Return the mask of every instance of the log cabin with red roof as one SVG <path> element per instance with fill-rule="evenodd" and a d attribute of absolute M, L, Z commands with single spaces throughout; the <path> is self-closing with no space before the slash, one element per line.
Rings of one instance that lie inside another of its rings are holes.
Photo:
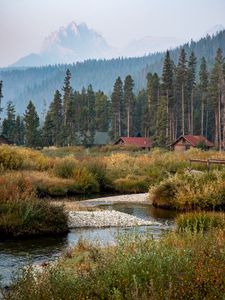
<path fill-rule="evenodd" d="M 199 135 L 181 135 L 179 138 L 170 145 L 171 149 L 177 151 L 184 151 L 189 149 L 194 148 L 201 146 L 205 147 L 204 148 L 209 150 L 210 148 L 214 147 L 214 144 L 207 139 L 206 137 Z"/>
<path fill-rule="evenodd" d="M 152 147 L 152 143 L 150 139 L 149 138 L 139 137 L 120 137 L 114 144 L 114 145 L 129 146 L 134 146 L 144 150 L 145 149 L 146 149 L 150 150 Z"/>

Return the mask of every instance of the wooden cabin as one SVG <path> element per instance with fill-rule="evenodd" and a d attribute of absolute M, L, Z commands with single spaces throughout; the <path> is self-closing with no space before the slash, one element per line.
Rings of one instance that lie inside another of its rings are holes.
<path fill-rule="evenodd" d="M 152 143 L 150 139 L 149 138 L 139 137 L 120 137 L 114 144 L 114 145 L 129 146 L 135 146 L 141 149 L 146 149 L 150 150 L 152 147 Z"/>
<path fill-rule="evenodd" d="M 214 146 L 215 145 L 206 138 L 206 137 L 199 135 L 181 135 L 179 138 L 170 145 L 171 149 L 177 151 L 185 151 L 192 148 L 195 148 L 201 145 L 205 147 L 204 148 L 208 150 Z"/>

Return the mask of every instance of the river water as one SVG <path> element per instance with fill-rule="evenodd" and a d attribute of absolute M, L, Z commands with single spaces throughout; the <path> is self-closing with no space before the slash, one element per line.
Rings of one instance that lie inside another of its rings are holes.
<path fill-rule="evenodd" d="M 0 275 L 3 286 L 9 285 L 11 281 L 12 276 L 15 276 L 18 270 L 29 263 L 34 263 L 38 264 L 43 262 L 55 260 L 64 251 L 69 247 L 74 246 L 81 238 L 90 241 L 97 241 L 104 245 L 111 243 L 115 243 L 118 236 L 133 231 L 143 234 L 152 234 L 153 238 L 157 238 L 164 232 L 170 230 L 174 227 L 174 221 L 175 213 L 170 211 L 155 208 L 150 205 L 125 203 L 127 204 L 122 204 L 104 205 L 103 208 L 108 209 L 112 209 L 127 213 L 157 223 L 150 226 L 143 226 L 136 228 L 110 228 L 90 229 L 92 228 L 84 229 L 72 229 L 65 237 L 42 237 L 25 240 L 9 240 L 0 242 Z"/>

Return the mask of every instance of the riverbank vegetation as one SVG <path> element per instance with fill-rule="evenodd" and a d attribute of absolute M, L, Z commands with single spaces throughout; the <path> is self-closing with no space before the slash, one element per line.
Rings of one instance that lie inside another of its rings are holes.
<path fill-rule="evenodd" d="M 196 163 L 193 167 L 199 172 L 189 173 L 189 158 L 196 158 L 206 159 L 211 158 L 225 159 L 225 153 L 214 151 L 202 151 L 198 149 L 193 149 L 182 153 L 178 152 L 171 152 L 157 148 L 150 151 L 131 151 L 125 147 L 116 147 L 117 151 L 112 146 L 102 152 L 102 148 L 86 149 L 78 147 L 52 148 L 47 148 L 39 151 L 21 147 L 11 146 L 0 146 L 0 164 L 1 198 L 7 198 L 12 193 L 34 193 L 36 197 L 61 197 L 94 194 L 138 193 L 147 192 L 150 188 L 150 196 L 155 206 L 184 210 L 201 209 L 212 209 L 223 207 L 224 203 L 225 183 L 225 171 L 223 166 L 212 166 L 209 173 L 206 165 Z M 25 184 L 22 191 L 18 189 L 20 176 L 24 178 Z"/>
<path fill-rule="evenodd" d="M 118 245 L 102 248 L 97 245 L 91 245 L 86 242 L 81 242 L 73 249 L 69 249 L 58 262 L 45 268 L 41 272 L 36 270 L 32 266 L 24 270 L 19 278 L 15 279 L 14 283 L 4 296 L 6 300 L 18 299 L 31 300 L 48 299 L 119 299 L 157 299 L 223 299 L 225 291 L 225 231 L 212 228 L 205 232 L 193 232 L 188 230 L 182 233 L 173 232 L 163 237 L 159 241 L 155 241 L 148 237 L 143 238 L 131 236 L 119 240 Z"/>
<path fill-rule="evenodd" d="M 108 151 L 99 149 L 63 148 L 49 148 L 41 151 L 15 146 L 0 146 L 0 189 L 1 231 L 11 235 L 29 234 L 47 232 L 47 228 L 54 228 L 50 225 L 51 221 L 56 227 L 50 232 L 67 231 L 65 212 L 60 208 L 51 206 L 48 200 L 52 198 L 63 197 L 72 197 L 75 201 L 80 199 L 81 195 L 135 193 L 141 193 L 149 191 L 150 198 L 155 206 L 172 209 L 188 211 L 193 210 L 206 210 L 225 209 L 225 172 L 222 166 L 214 166 L 208 173 L 206 166 L 197 164 L 193 166 L 200 171 L 193 174 L 188 172 L 189 158 L 225 158 L 224 153 L 213 151 L 205 152 L 198 149 L 193 149 L 183 153 L 171 152 L 154 148 L 151 152 L 133 151 L 127 151 L 123 148 L 114 151 L 113 147 L 108 147 Z M 40 227 L 36 227 L 35 218 L 40 221 Z M 54 214 L 60 218 L 52 218 Z"/>
<path fill-rule="evenodd" d="M 67 217 L 63 207 L 55 206 L 51 205 L 49 202 L 37 199 L 34 187 L 33 188 L 32 182 L 21 173 L 15 172 L 10 172 L 0 176 L 0 238 L 3 239 L 11 237 L 26 237 L 36 235 L 59 234 L 68 232 Z"/>
<path fill-rule="evenodd" d="M 216 210 L 225 208 L 225 175 L 224 171 L 217 171 L 215 170 L 209 173 L 204 173 L 184 174 L 176 174 L 165 179 L 150 189 L 150 196 L 155 206 L 170 209 L 184 210 L 188 211 L 193 210 Z"/>

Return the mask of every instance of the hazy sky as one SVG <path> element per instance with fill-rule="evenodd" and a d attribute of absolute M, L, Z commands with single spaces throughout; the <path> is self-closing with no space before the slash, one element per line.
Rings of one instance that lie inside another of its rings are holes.
<path fill-rule="evenodd" d="M 171 36 L 183 38 L 195 38 L 200 36 L 208 29 L 218 24 L 225 25 L 225 0 L 0 0 L 0 66 L 5 66 L 32 52 L 39 52 L 43 39 L 61 26 L 65 26 L 73 20 L 77 23 L 84 22 L 90 27 L 101 33 L 106 39 L 109 44 L 116 47 L 126 45 L 130 40 L 142 38 L 147 35 L 156 36 Z"/>

